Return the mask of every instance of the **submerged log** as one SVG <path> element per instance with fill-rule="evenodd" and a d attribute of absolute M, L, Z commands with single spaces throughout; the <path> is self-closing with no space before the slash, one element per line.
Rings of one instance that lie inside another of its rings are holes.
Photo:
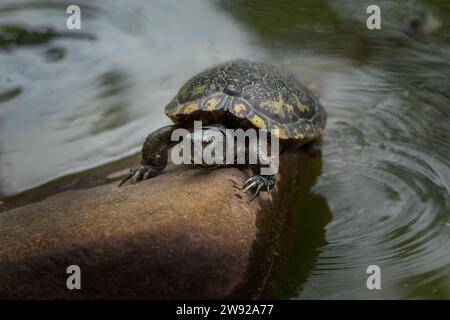
<path fill-rule="evenodd" d="M 249 194 L 241 191 L 240 186 L 249 174 L 234 167 L 210 170 L 180 167 L 171 167 L 162 175 L 139 183 L 118 188 L 116 181 L 93 187 L 60 192 L 39 201 L 4 211 L 0 215 L 0 299 L 66 299 L 192 299 L 257 298 L 263 288 L 276 254 L 278 239 L 288 211 L 293 203 L 297 178 L 304 175 L 314 157 L 302 152 L 288 152 L 281 157 L 277 184 L 270 195 L 264 192 L 250 203 Z M 69 265 L 78 265 L 81 271 L 81 289 L 69 290 L 65 284 L 69 276 L 66 272 Z"/>

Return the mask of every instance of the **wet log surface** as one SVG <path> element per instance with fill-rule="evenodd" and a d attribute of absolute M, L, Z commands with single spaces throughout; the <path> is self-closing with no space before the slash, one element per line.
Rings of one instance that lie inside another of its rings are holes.
<path fill-rule="evenodd" d="M 172 166 L 162 175 L 140 183 L 117 188 L 117 181 L 81 188 L 71 188 L 36 201 L 3 211 L 0 216 L 0 298 L 65 299 L 187 299 L 258 298 L 269 276 L 277 250 L 280 235 L 293 202 L 298 179 L 309 169 L 308 164 L 316 158 L 303 152 L 288 152 L 281 157 L 280 170 L 276 186 L 270 195 L 264 192 L 251 203 L 249 193 L 242 192 L 240 186 L 250 173 L 236 168 L 225 168 L 210 170 Z M 68 290 L 66 284 L 67 277 L 66 270 L 69 265 L 78 265 L 81 269 L 81 290 Z"/>

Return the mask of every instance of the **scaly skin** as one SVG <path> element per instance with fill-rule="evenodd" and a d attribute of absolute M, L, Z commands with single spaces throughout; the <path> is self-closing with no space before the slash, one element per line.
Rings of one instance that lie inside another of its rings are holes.
<path fill-rule="evenodd" d="M 123 179 L 119 185 L 119 187 L 127 181 L 131 179 L 131 183 L 135 183 L 138 181 L 147 179 L 161 174 L 167 165 L 168 154 L 168 150 L 175 145 L 178 141 L 171 141 L 171 133 L 178 127 L 174 125 L 163 127 L 148 135 L 143 145 L 142 152 L 142 160 L 140 165 L 135 167 L 131 168 L 129 174 Z M 253 188 L 255 191 L 250 199 L 252 200 L 258 195 L 260 191 L 266 191 L 268 192 L 274 187 L 276 179 L 275 175 L 255 175 L 248 178 L 243 185 L 244 192 Z M 208 130 L 212 128 L 215 128 L 225 134 L 224 128 L 221 124 L 216 124 L 203 129 Z M 257 151 L 257 147 L 253 148 L 250 145 L 249 149 L 256 150 L 258 157 L 262 157 L 267 161 L 265 165 L 270 165 L 269 159 L 264 155 Z M 218 165 L 212 165 L 210 166 L 216 168 Z M 204 168 L 209 165 L 203 164 Z M 255 166 L 260 166 L 263 164 L 261 163 Z M 235 157 L 237 156 L 235 148 Z M 250 152 L 248 149 L 246 152 Z"/>
<path fill-rule="evenodd" d="M 135 183 L 140 180 L 144 180 L 161 174 L 167 165 L 168 151 L 176 142 L 171 141 L 171 134 L 177 127 L 174 125 L 170 125 L 161 128 L 148 135 L 143 145 L 142 152 L 142 160 L 140 165 L 135 167 L 131 168 L 129 174 L 123 179 L 119 185 L 119 187 L 127 181 L 131 179 L 131 183 Z"/>

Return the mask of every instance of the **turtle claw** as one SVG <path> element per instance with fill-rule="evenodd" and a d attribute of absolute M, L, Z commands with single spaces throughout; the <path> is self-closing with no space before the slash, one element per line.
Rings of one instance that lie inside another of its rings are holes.
<path fill-rule="evenodd" d="M 131 168 L 129 173 L 120 183 L 118 187 L 122 186 L 123 184 L 129 180 L 133 184 L 134 184 L 139 181 L 142 180 L 148 179 L 153 171 L 152 167 L 147 165 L 139 165 L 139 166 Z"/>
<path fill-rule="evenodd" d="M 127 176 L 123 179 L 122 180 L 118 186 L 119 187 L 120 187 L 132 177 L 133 173 L 130 172 Z M 131 169 L 130 170 L 131 172 Z"/>
<path fill-rule="evenodd" d="M 243 186 L 243 189 L 244 187 L 246 188 L 242 190 L 244 191 L 242 192 L 245 192 L 253 187 L 258 183 L 256 182 L 249 181 L 252 182 L 247 185 L 247 184 L 246 182 Z"/>
<path fill-rule="evenodd" d="M 262 184 L 258 184 L 256 190 L 252 196 L 250 200 L 251 201 L 258 195 L 260 191 L 263 186 Z"/>
<path fill-rule="evenodd" d="M 143 177 L 142 171 L 141 169 L 137 169 L 134 173 L 131 178 L 131 183 L 134 184 L 141 179 L 142 175 Z"/>
<path fill-rule="evenodd" d="M 251 202 L 258 195 L 261 190 L 267 191 L 269 195 L 270 194 L 269 192 L 273 187 L 275 183 L 275 178 L 272 176 L 266 176 L 254 175 L 256 176 L 249 177 L 245 182 L 242 187 L 243 188 L 243 192 L 245 192 L 250 189 L 255 187 L 255 191 L 252 196 L 250 200 Z"/>

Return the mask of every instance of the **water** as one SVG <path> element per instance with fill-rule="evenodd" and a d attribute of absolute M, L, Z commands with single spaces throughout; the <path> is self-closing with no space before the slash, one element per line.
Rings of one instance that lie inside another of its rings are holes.
<path fill-rule="evenodd" d="M 234 58 L 263 60 L 279 64 L 293 71 L 319 96 L 330 115 L 324 138 L 321 167 L 312 188 L 298 193 L 297 214 L 288 233 L 290 239 L 283 250 L 290 254 L 275 266 L 274 276 L 265 293 L 267 297 L 308 299 L 315 298 L 450 298 L 450 42 L 449 23 L 450 5 L 445 1 L 381 1 L 382 30 L 367 30 L 365 8 L 372 3 L 344 1 L 162 1 L 77 1 L 82 9 L 82 31 L 65 30 L 65 9 L 70 2 L 54 1 L 2 1 L 0 13 L 0 189 L 3 196 L 21 196 L 20 192 L 67 174 L 86 170 L 136 153 L 147 133 L 169 122 L 161 110 L 186 79 L 207 66 Z M 382 275 L 382 290 L 368 290 L 366 268 L 372 264 L 380 265 Z M 422 14 L 424 26 L 414 31 L 408 26 Z"/>

